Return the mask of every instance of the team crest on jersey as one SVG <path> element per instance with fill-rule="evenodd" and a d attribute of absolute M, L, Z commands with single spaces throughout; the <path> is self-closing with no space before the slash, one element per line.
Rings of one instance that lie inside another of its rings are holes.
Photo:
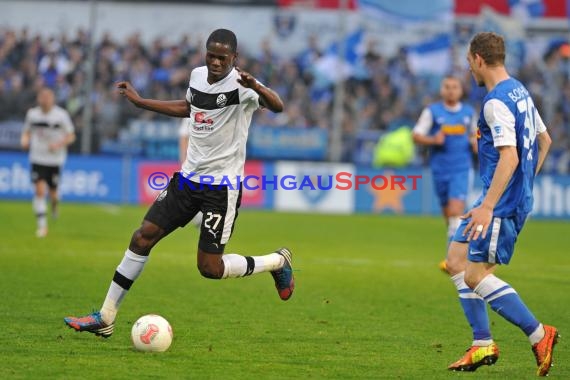
<path fill-rule="evenodd" d="M 220 108 L 225 106 L 227 102 L 227 98 L 225 94 L 219 94 L 219 95 L 216 100 L 216 103 L 219 108 L 220 106 Z"/>

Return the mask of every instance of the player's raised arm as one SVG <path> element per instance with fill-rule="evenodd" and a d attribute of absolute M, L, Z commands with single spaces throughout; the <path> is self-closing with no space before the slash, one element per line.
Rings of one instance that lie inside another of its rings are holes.
<path fill-rule="evenodd" d="M 137 107 L 170 116 L 177 117 L 189 117 L 189 107 L 186 99 L 180 100 L 165 101 L 159 100 L 142 98 L 129 82 L 123 81 L 117 84 L 120 94 L 121 94 Z"/>
<path fill-rule="evenodd" d="M 250 88 L 260 95 L 259 101 L 261 105 L 276 113 L 282 112 L 284 108 L 284 105 L 281 99 L 277 93 L 269 88 L 261 84 L 250 74 L 236 67 L 236 70 L 239 72 L 240 78 L 238 81 L 241 85 L 247 88 Z"/>

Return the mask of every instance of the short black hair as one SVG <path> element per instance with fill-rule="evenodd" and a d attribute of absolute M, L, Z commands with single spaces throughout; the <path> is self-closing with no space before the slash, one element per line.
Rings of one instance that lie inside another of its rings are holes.
<path fill-rule="evenodd" d="M 227 29 L 217 29 L 211 33 L 206 42 L 206 46 L 208 46 L 212 43 L 218 43 L 229 46 L 233 53 L 237 52 L 237 38 L 235 34 L 231 31 Z"/>

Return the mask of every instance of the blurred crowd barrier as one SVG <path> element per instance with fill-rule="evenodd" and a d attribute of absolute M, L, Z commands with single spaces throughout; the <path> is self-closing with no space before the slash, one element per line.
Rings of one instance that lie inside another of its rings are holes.
<path fill-rule="evenodd" d="M 402 169 L 374 169 L 349 163 L 337 163 L 297 161 L 264 161 L 252 160 L 246 162 L 244 177 L 251 177 L 244 183 L 242 203 L 243 207 L 284 211 L 349 214 L 355 213 L 440 215 L 440 208 L 434 193 L 430 171 L 421 167 Z M 71 155 L 62 173 L 61 194 L 64 201 L 107 204 L 151 204 L 166 184 L 169 176 L 181 168 L 176 161 L 158 161 L 139 158 L 86 156 Z M 570 176 L 542 174 L 538 177 L 534 189 L 535 201 L 532 217 L 554 219 L 570 219 Z M 24 153 L 0 152 L 0 199 L 31 199 L 33 191 L 29 178 L 29 163 Z M 468 203 L 473 202 L 480 193 L 481 185 L 477 180 L 469 196 Z"/>

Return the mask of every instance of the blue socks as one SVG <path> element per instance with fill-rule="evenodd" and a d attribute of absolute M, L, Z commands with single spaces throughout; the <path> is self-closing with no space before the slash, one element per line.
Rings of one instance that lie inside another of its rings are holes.
<path fill-rule="evenodd" d="M 464 280 L 464 271 L 451 277 L 458 291 L 459 295 L 460 303 L 464 311 L 464 313 L 473 331 L 473 346 L 487 346 L 493 342 L 490 330 L 486 304 L 482 297 L 472 291 L 466 284 Z"/>
<path fill-rule="evenodd" d="M 504 318 L 518 327 L 529 337 L 541 327 L 540 324 L 516 292 L 510 285 L 491 274 L 485 277 L 477 286 L 473 291 L 489 303 L 492 309 Z"/>

